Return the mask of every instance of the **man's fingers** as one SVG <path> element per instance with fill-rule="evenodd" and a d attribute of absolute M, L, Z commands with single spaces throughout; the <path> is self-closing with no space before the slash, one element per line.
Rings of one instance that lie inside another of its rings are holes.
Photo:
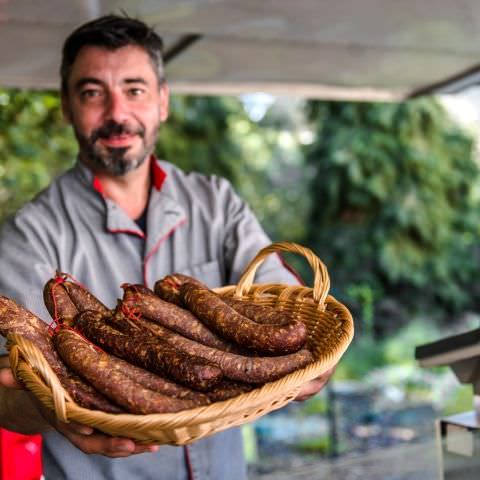
<path fill-rule="evenodd" d="M 155 445 L 141 445 L 137 444 L 131 439 L 119 437 L 113 437 L 100 433 L 96 432 L 90 427 L 83 425 L 71 423 L 64 423 L 58 422 L 57 429 L 61 433 L 79 449 L 88 454 L 99 454 L 113 458 L 126 457 L 135 454 L 157 451 L 159 447 Z"/>
<path fill-rule="evenodd" d="M 7 388 L 22 389 L 24 389 L 24 387 L 21 383 L 16 380 L 11 369 L 12 368 L 0 368 L 0 385 L 1 385 Z"/>
<path fill-rule="evenodd" d="M 90 435 L 94 433 L 94 429 L 92 427 L 74 422 L 70 422 L 68 425 L 72 432 L 81 435 Z"/>
<path fill-rule="evenodd" d="M 135 451 L 134 453 L 136 454 L 141 453 L 145 453 L 150 452 L 150 453 L 158 451 L 160 447 L 157 445 L 136 445 Z"/>
<path fill-rule="evenodd" d="M 334 372 L 336 367 L 333 367 L 327 371 L 323 374 L 307 383 L 303 385 L 300 391 L 296 396 L 295 400 L 300 401 L 306 400 L 314 395 L 320 391 L 327 383 Z"/>

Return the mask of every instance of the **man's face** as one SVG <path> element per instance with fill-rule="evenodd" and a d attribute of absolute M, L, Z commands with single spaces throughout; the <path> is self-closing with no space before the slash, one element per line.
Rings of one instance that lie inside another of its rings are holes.
<path fill-rule="evenodd" d="M 140 166 L 153 151 L 157 137 L 159 126 L 168 117 L 168 89 L 164 83 L 160 85 L 149 56 L 142 48 L 135 46 L 127 46 L 112 51 L 98 47 L 88 46 L 81 49 L 74 63 L 68 82 L 68 92 L 62 100 L 64 114 L 72 125 L 80 148 L 80 159 L 95 171 L 118 176 L 133 170 Z"/>

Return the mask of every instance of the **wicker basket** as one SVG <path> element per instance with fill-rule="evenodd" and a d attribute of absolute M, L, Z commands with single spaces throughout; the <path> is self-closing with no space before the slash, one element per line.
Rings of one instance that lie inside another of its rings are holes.
<path fill-rule="evenodd" d="M 304 383 L 320 375 L 337 363 L 347 348 L 353 336 L 353 322 L 349 311 L 341 304 L 328 294 L 329 278 L 326 269 L 319 259 L 309 250 L 296 244 L 283 242 L 270 245 L 259 252 L 247 268 L 237 285 L 216 289 L 219 294 L 230 296 L 234 295 L 249 299 L 259 304 L 274 306 L 284 311 L 294 313 L 306 323 L 309 335 L 307 340 L 315 358 L 313 363 L 278 380 L 226 401 L 175 413 L 142 415 L 126 414 L 111 414 L 86 409 L 77 405 L 62 387 L 43 356 L 32 343 L 17 335 L 9 335 L 10 361 L 15 374 L 47 407 L 55 411 L 58 418 L 64 422 L 73 421 L 88 425 L 113 436 L 125 436 L 136 440 L 140 443 L 183 445 L 231 427 L 244 424 L 283 406 L 294 399 Z M 266 256 L 279 251 L 296 252 L 306 258 L 314 272 L 314 288 L 276 284 L 252 285 L 256 270 Z"/>

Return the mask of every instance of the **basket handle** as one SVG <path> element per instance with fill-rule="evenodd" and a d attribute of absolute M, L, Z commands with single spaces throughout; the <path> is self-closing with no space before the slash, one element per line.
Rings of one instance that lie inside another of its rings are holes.
<path fill-rule="evenodd" d="M 64 422 L 68 422 L 65 399 L 71 400 L 68 394 L 63 388 L 58 378 L 40 351 L 32 342 L 21 335 L 10 333 L 7 337 L 9 348 L 9 358 L 11 367 L 16 379 L 19 379 L 18 373 L 20 358 L 21 357 L 37 372 L 40 374 L 44 382 L 51 390 L 53 401 L 53 405 L 57 418 Z"/>
<path fill-rule="evenodd" d="M 266 257 L 272 253 L 277 253 L 281 251 L 296 253 L 305 257 L 312 269 L 314 274 L 313 299 L 320 305 L 324 304 L 330 288 L 330 280 L 327 269 L 321 261 L 311 250 L 307 248 L 292 242 L 277 242 L 261 249 L 246 268 L 239 281 L 235 289 L 234 295 L 239 296 L 244 296 L 250 289 L 253 283 L 254 277 L 257 269 Z"/>

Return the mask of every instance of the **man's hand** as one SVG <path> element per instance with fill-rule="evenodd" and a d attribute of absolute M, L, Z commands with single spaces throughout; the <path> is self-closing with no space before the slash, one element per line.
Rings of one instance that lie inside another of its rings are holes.
<path fill-rule="evenodd" d="M 126 457 L 135 454 L 158 451 L 158 445 L 141 445 L 136 443 L 131 439 L 119 437 L 113 437 L 96 431 L 91 427 L 73 422 L 65 423 L 58 420 L 52 412 L 41 405 L 38 405 L 39 410 L 48 423 L 63 435 L 73 444 L 83 452 L 89 454 L 99 454 L 114 458 Z"/>
<path fill-rule="evenodd" d="M 336 366 L 334 366 L 323 374 L 316 378 L 303 385 L 300 391 L 294 400 L 298 401 L 302 401 L 306 400 L 319 392 L 327 383 L 335 370 Z"/>
<path fill-rule="evenodd" d="M 0 385 L 12 389 L 23 390 L 24 388 L 15 378 L 12 371 L 10 367 L 2 365 L 3 361 L 0 364 Z"/>
<path fill-rule="evenodd" d="M 3 389 L 2 401 L 7 410 L 9 402 L 8 396 L 15 395 L 15 405 L 22 408 L 15 408 L 16 413 L 21 411 L 21 415 L 29 419 L 36 417 L 36 425 L 43 423 L 44 428 L 38 429 L 44 431 L 52 427 L 61 433 L 74 445 L 86 454 L 99 454 L 114 458 L 125 457 L 135 454 L 157 451 L 159 447 L 155 445 L 139 445 L 129 438 L 113 437 L 96 431 L 91 427 L 73 422 L 65 423 L 58 420 L 53 412 L 45 407 L 16 380 L 11 369 L 7 365 L 8 357 L 2 357 L 0 361 L 0 385 Z M 15 419 L 5 427 L 12 429 Z M 21 428 L 15 429 L 23 433 L 35 433 L 26 431 Z"/>

